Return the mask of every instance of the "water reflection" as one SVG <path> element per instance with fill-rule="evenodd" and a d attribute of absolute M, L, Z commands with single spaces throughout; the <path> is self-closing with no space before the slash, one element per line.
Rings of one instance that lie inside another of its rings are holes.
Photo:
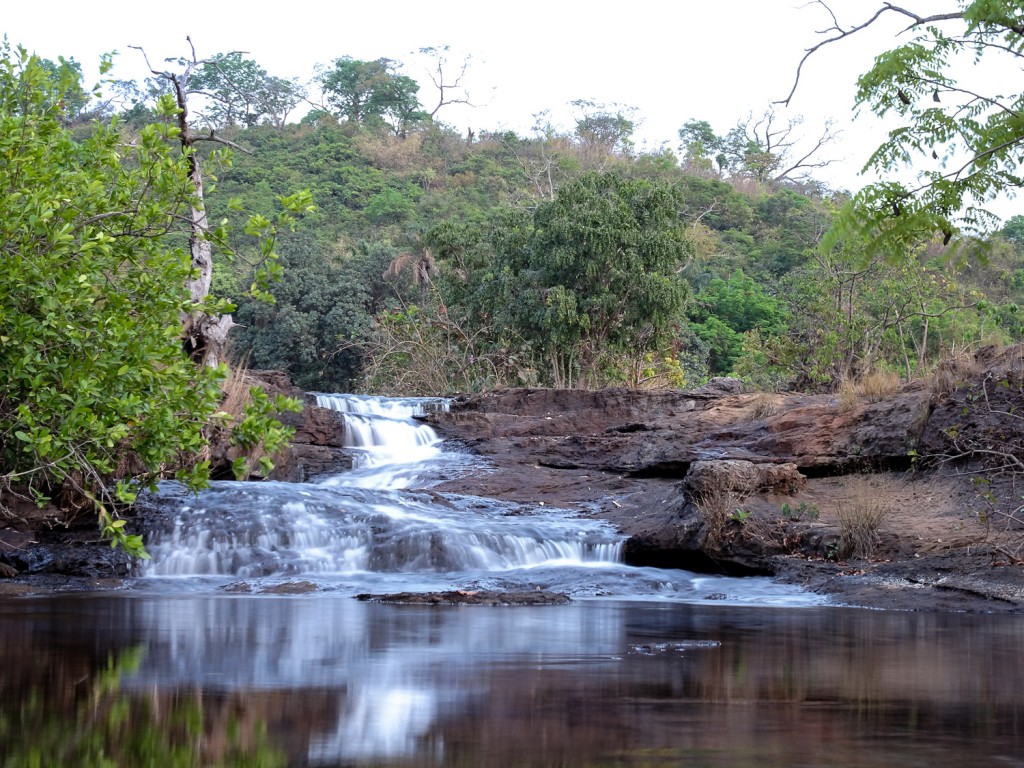
<path fill-rule="evenodd" d="M 368 605 L 341 598 L 291 598 L 224 596 L 155 597 L 107 595 L 9 602 L 0 606 L 0 638 L 6 653 L 0 680 L 0 756 L 24 757 L 34 738 L 38 750 L 61 741 L 130 757 L 147 748 L 181 755 L 182 765 L 614 765 L 903 766 L 1022 765 L 1024 672 L 1017 662 L 1024 622 L 1006 617 L 895 613 L 813 608 L 800 610 L 645 604 L 587 603 L 555 608 L 427 608 Z M 80 751 L 72 762 L 42 759 L 39 764 L 91 765 Z"/>

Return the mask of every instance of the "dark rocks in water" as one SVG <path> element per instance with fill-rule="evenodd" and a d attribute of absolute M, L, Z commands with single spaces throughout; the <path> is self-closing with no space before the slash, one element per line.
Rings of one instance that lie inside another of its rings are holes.
<path fill-rule="evenodd" d="M 406 592 L 382 595 L 364 594 L 357 595 L 356 599 L 366 602 L 413 605 L 487 605 L 491 606 L 512 605 L 563 605 L 571 602 L 568 596 L 541 590 L 517 592 L 505 592 L 485 590 L 452 590 L 454 591 L 424 593 Z"/>
<path fill-rule="evenodd" d="M 94 520 L 87 516 L 70 523 L 55 523 L 54 513 L 44 510 L 36 517 L 27 517 L 13 521 L 0 531 L 0 577 L 9 578 L 32 576 L 40 574 L 57 574 L 70 577 L 90 577 L 94 578 L 123 577 L 130 575 L 134 563 L 121 549 L 112 549 L 108 542 L 101 540 Z"/>

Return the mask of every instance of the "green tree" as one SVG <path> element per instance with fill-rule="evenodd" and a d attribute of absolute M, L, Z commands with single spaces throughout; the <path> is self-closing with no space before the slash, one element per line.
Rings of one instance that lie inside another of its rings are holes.
<path fill-rule="evenodd" d="M 188 208 L 188 165 L 172 151 L 176 128 L 167 123 L 145 126 L 134 143 L 125 144 L 118 125 L 95 125 L 85 140 L 77 141 L 61 125 L 65 115 L 59 97 L 68 87 L 35 57 L 4 45 L 0 50 L 0 216 L 0 249 L 5 267 L 0 272 L 0 426 L 0 486 L 40 499 L 59 491 L 68 497 L 92 499 L 106 515 L 107 482 L 130 466 L 138 479 L 146 481 L 203 447 L 203 429 L 218 405 L 220 372 L 196 368 L 181 352 L 181 316 L 195 309 L 187 287 L 190 274 L 189 258 L 166 239 L 183 207 Z M 187 476 L 194 485 L 204 480 L 201 466 Z M 131 488 L 119 486 L 120 499 L 130 500 Z"/>
<path fill-rule="evenodd" d="M 690 169 L 696 171 L 708 171 L 717 170 L 720 174 L 728 163 L 724 150 L 724 139 L 716 135 L 710 123 L 706 121 L 692 119 L 687 121 L 678 133 L 681 142 L 680 149 Z"/>
<path fill-rule="evenodd" d="M 58 100 L 53 106 L 58 108 L 62 116 L 62 121 L 66 124 L 73 122 L 85 112 L 91 96 L 83 85 L 83 78 L 81 65 L 74 58 L 68 59 L 59 56 L 57 62 L 47 59 L 39 59 L 39 64 L 48 74 L 51 81 L 60 84 L 58 92 L 53 95 Z"/>
<path fill-rule="evenodd" d="M 678 271 L 691 249 L 679 216 L 680 200 L 673 188 L 644 181 L 625 180 L 615 175 L 590 173 L 562 187 L 551 202 L 539 205 L 530 222 L 514 222 L 497 232 L 495 242 L 501 285 L 492 316 L 509 315 L 513 327 L 531 343 L 539 366 L 547 370 L 555 386 L 593 385 L 602 381 L 601 366 L 618 354 L 642 355 L 663 345 L 683 306 L 687 288 Z"/>
<path fill-rule="evenodd" d="M 197 69 L 190 83 L 191 92 L 205 96 L 209 104 L 203 111 L 203 118 L 214 127 L 251 126 L 264 121 L 280 127 L 301 99 L 301 90 L 295 82 L 271 76 L 253 60 L 244 58 L 243 53 L 234 52 L 225 54 L 217 54 L 203 62 Z"/>
<path fill-rule="evenodd" d="M 209 233 L 195 229 L 195 210 L 202 210 L 201 188 L 195 186 L 193 152 L 174 149 L 182 141 L 178 106 L 169 95 L 156 102 L 163 121 L 144 126 L 128 142 L 117 120 L 74 132 L 64 127 L 67 104 L 60 97 L 78 74 L 69 70 L 57 73 L 23 49 L 0 45 L 0 249 L 4 265 L 0 278 L 0 410 L 0 490 L 40 501 L 54 497 L 66 509 L 81 509 L 90 502 L 98 509 L 103 532 L 136 554 L 143 554 L 140 537 L 126 535 L 123 520 L 115 520 L 111 503 L 133 501 L 138 488 L 180 467 L 178 476 L 194 489 L 204 485 L 210 466 L 199 460 L 212 426 L 231 428 L 217 412 L 224 366 L 203 365 L 183 354 L 183 322 L 218 318 L 224 306 L 192 291 L 197 275 L 193 252 L 185 247 Z M 288 435 L 270 415 L 292 404 L 263 397 L 238 423 L 244 430 L 225 439 L 232 444 L 278 446 Z"/>
<path fill-rule="evenodd" d="M 635 109 L 614 105 L 599 104 L 591 100 L 579 99 L 570 103 L 579 113 L 575 126 L 574 135 L 587 166 L 603 170 L 611 158 L 631 154 L 633 147 L 632 136 L 636 127 L 634 117 Z"/>
<path fill-rule="evenodd" d="M 356 60 L 346 56 L 335 60 L 333 69 L 322 71 L 317 78 L 323 92 L 325 101 L 338 118 L 356 124 L 372 126 L 389 125 L 396 134 L 401 134 L 429 117 L 421 108 L 417 97 L 419 86 L 414 79 L 398 73 L 398 64 L 391 59 L 383 58 L 371 62 Z"/>
<path fill-rule="evenodd" d="M 394 254 L 392 249 L 376 244 L 343 253 L 303 232 L 281 243 L 281 257 L 285 270 L 281 282 L 275 287 L 275 304 L 250 300 L 241 303 L 236 315 L 242 327 L 233 340 L 233 349 L 257 367 L 285 370 L 297 386 L 316 391 L 347 391 L 355 386 L 359 376 L 361 362 L 359 345 L 370 333 L 374 315 L 383 309 L 390 295 L 385 286 L 383 275 Z"/>
<path fill-rule="evenodd" d="M 1007 220 L 1002 228 L 1001 233 L 1003 237 L 1018 247 L 1024 246 L 1024 216 L 1016 215 L 1011 217 Z"/>
<path fill-rule="evenodd" d="M 781 301 L 766 293 L 764 289 L 741 270 L 736 270 L 726 281 L 716 277 L 696 295 L 689 314 L 694 323 L 694 331 L 709 347 L 709 367 L 712 374 L 721 375 L 731 373 L 735 362 L 743 352 L 744 334 L 756 329 L 762 338 L 778 337 L 787 331 L 787 309 Z"/>
<path fill-rule="evenodd" d="M 873 66 L 859 78 L 856 105 L 898 124 L 868 160 L 866 167 L 881 174 L 886 180 L 868 185 L 855 195 L 834 231 L 834 242 L 853 236 L 877 253 L 902 254 L 912 251 L 917 244 L 938 235 L 949 245 L 958 232 L 970 236 L 984 235 L 998 225 L 998 218 L 984 207 L 995 196 L 1021 188 L 1021 147 L 1024 142 L 1024 90 L 1010 86 L 1009 92 L 971 85 L 972 75 L 980 67 L 1004 67 L 1010 74 L 1018 71 L 1024 55 L 1024 10 L 1018 0 L 960 0 L 957 11 L 921 13 L 885 2 L 863 23 L 843 26 L 826 3 L 817 3 L 827 10 L 831 23 L 822 40 L 808 50 L 800 67 L 819 49 L 861 32 L 882 19 L 896 18 L 904 22 L 910 39 L 876 58 Z M 910 181 L 893 177 L 910 165 L 917 176 Z M 957 242 L 978 243 L 969 237 Z M 799 85 L 799 68 L 793 90 Z"/>

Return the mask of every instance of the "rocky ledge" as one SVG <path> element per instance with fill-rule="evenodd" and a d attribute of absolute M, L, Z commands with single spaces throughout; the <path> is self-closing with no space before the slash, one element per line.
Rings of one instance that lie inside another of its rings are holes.
<path fill-rule="evenodd" d="M 1024 346 L 1006 350 L 986 350 L 974 360 L 944 367 L 933 382 L 914 385 L 873 402 L 862 396 L 745 393 L 739 381 L 719 378 L 694 391 L 578 391 L 515 389 L 457 398 L 450 412 L 430 414 L 426 419 L 443 434 L 490 460 L 494 470 L 452 479 L 437 490 L 483 495 L 522 503 L 564 507 L 609 520 L 627 534 L 626 557 L 633 564 L 740 575 L 772 575 L 832 596 L 838 603 L 906 609 L 1016 611 L 1024 607 L 1024 528 L 1020 513 L 1024 464 Z"/>

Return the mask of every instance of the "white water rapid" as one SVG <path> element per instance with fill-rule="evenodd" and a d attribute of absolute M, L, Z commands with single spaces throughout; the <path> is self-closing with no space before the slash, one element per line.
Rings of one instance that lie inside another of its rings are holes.
<path fill-rule="evenodd" d="M 447 400 L 432 398 L 384 398 L 334 394 L 318 396 L 318 404 L 340 412 L 345 421 L 346 446 L 353 456 L 353 469 L 309 483 L 257 483 L 217 482 L 197 496 L 186 496 L 169 487 L 160 492 L 162 506 L 170 510 L 163 525 L 147 533 L 146 545 L 151 557 L 139 586 L 202 589 L 243 585 L 250 590 L 300 579 L 314 583 L 317 591 L 348 594 L 461 589 L 553 590 L 578 598 L 610 597 L 621 599 L 732 600 L 743 603 L 808 604 L 818 600 L 767 580 L 702 577 L 687 572 L 628 567 L 620 563 L 623 537 L 608 524 L 564 510 L 508 504 L 494 500 L 429 491 L 431 484 L 460 472 L 488 470 L 468 454 L 448 451 L 433 429 L 416 419 L 430 409 L 447 409 Z"/>

